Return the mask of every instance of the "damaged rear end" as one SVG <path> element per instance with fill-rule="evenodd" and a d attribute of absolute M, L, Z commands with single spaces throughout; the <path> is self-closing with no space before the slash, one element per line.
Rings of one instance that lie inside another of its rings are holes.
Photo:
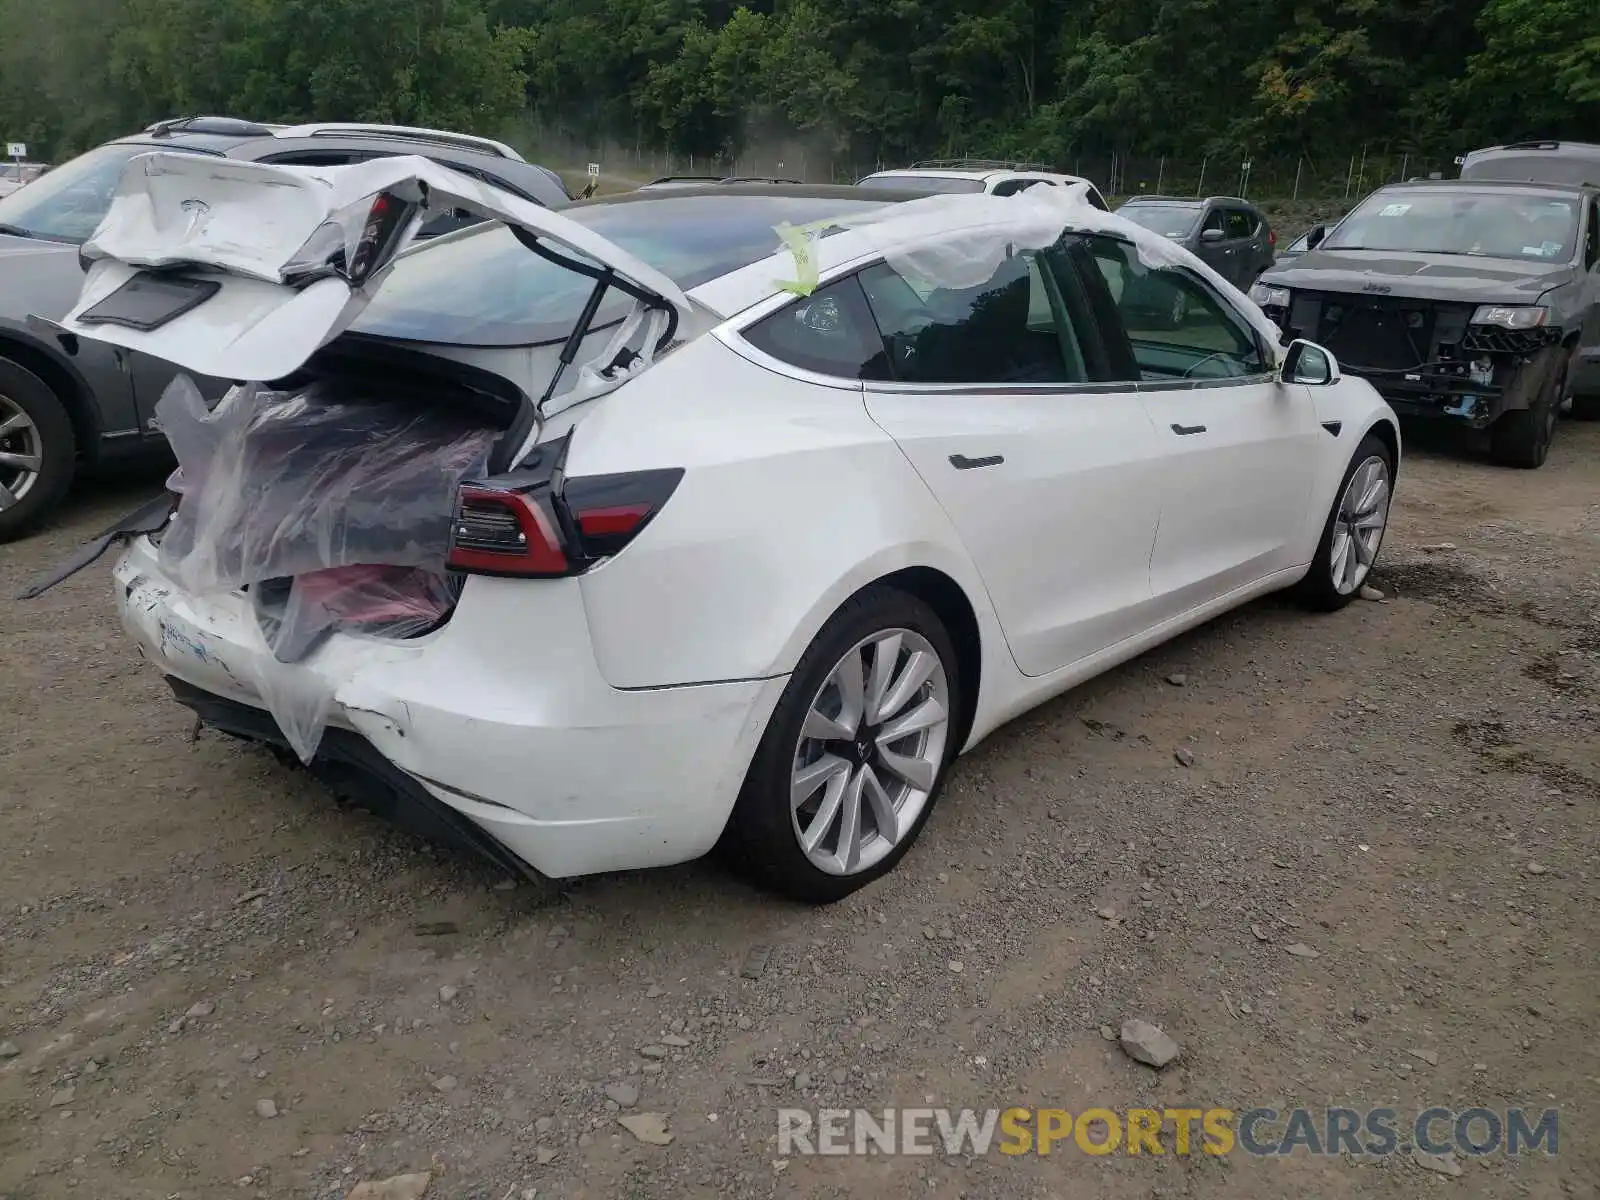
<path fill-rule="evenodd" d="M 538 670 L 587 642 L 576 578 L 629 545 L 672 494 L 682 471 L 664 470 L 567 481 L 561 470 L 580 406 L 639 376 L 697 316 L 674 282 L 580 224 L 419 159 L 399 158 L 322 171 L 154 153 L 131 162 L 107 220 L 84 248 L 88 276 L 79 302 L 58 329 L 166 359 L 196 374 L 241 381 L 213 408 L 185 376 L 163 395 L 155 414 L 179 461 L 165 496 L 117 525 L 32 594 L 81 568 L 116 541 L 129 542 L 114 571 L 123 623 L 184 703 L 221 730 L 285 747 L 323 775 L 364 779 L 369 803 L 511 862 L 540 866 L 540 852 L 517 841 L 531 821 L 493 798 L 526 787 L 527 763 L 549 753 L 554 723 L 537 719 L 561 703 L 578 729 L 603 723 L 586 715 L 587 687 L 610 694 L 593 669 L 562 671 L 561 696 L 544 696 Z M 536 349 L 490 351 L 409 345 L 346 332 L 379 290 L 430 211 L 465 208 L 505 223 L 521 246 L 580 277 L 587 298 L 565 338 Z M 529 623 L 540 631 L 538 656 L 503 632 Z M 586 753 L 580 733 L 562 755 Z"/>

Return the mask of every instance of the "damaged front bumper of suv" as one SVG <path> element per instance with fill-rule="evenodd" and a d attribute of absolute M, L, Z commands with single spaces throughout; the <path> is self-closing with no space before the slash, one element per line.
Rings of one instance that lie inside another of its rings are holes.
<path fill-rule="evenodd" d="M 1369 381 L 1400 416 L 1447 418 L 1481 430 L 1493 424 L 1504 412 L 1533 407 L 1546 380 L 1544 367 L 1562 340 L 1562 330 L 1544 324 L 1516 329 L 1482 319 L 1499 314 L 1494 306 L 1379 295 L 1294 290 L 1288 306 L 1263 306 L 1268 316 L 1290 337 L 1306 337 L 1330 348 L 1344 370 Z"/>

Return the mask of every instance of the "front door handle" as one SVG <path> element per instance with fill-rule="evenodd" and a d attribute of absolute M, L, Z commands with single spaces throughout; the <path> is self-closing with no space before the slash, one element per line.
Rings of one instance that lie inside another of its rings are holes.
<path fill-rule="evenodd" d="M 1205 433 L 1207 429 L 1205 425 L 1186 426 L 1181 424 L 1173 423 L 1170 427 L 1174 433 L 1183 436 Z"/>
<path fill-rule="evenodd" d="M 969 458 L 960 454 L 951 454 L 948 461 L 958 470 L 967 470 L 999 465 L 1005 461 L 1002 455 L 994 455 L 976 458 Z"/>

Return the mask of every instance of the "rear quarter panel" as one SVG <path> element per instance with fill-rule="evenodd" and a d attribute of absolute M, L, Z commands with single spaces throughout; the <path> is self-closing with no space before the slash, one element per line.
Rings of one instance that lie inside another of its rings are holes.
<path fill-rule="evenodd" d="M 686 468 L 676 493 L 633 545 L 583 578 L 582 589 L 597 661 L 604 677 L 616 688 L 639 688 L 775 676 L 789 672 L 824 622 L 852 593 L 893 571 L 920 565 L 943 571 L 962 587 L 977 614 L 985 648 L 1001 646 L 988 598 L 948 519 L 892 440 L 868 418 L 859 389 L 803 382 L 754 364 L 709 335 L 678 351 L 639 379 L 603 400 L 576 430 L 567 463 L 568 477 L 662 467 Z"/>

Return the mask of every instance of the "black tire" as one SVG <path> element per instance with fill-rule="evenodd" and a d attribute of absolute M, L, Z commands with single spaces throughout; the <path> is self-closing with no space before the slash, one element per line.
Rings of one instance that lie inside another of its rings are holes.
<path fill-rule="evenodd" d="M 801 658 L 776 707 L 755 754 L 719 849 L 734 867 L 759 886 L 805 903 L 826 904 L 838 901 L 891 871 L 916 841 L 938 801 L 952 759 L 958 750 L 962 694 L 957 659 L 949 634 L 935 612 L 919 598 L 889 587 L 874 585 L 856 594 L 828 621 Z M 831 875 L 811 863 L 798 843 L 790 803 L 791 777 L 807 711 L 834 669 L 853 647 L 877 633 L 897 629 L 911 630 L 930 643 L 943 668 L 953 711 L 943 756 L 923 808 L 905 837 L 876 865 L 851 875 Z"/>
<path fill-rule="evenodd" d="M 1521 469 L 1538 469 L 1547 459 L 1558 420 L 1561 400 L 1564 395 L 1569 359 L 1564 355 L 1545 381 L 1533 403 L 1527 408 L 1504 413 L 1490 428 L 1490 446 L 1492 459 L 1500 465 Z"/>
<path fill-rule="evenodd" d="M 70 487 L 76 468 L 77 447 L 73 426 L 63 403 L 41 379 L 10 361 L 0 357 L 0 397 L 23 412 L 37 433 L 40 467 L 16 502 L 0 508 L 0 543 L 11 541 L 31 532 L 57 507 Z M 0 486 L 18 479 L 14 471 L 0 465 Z M 0 440 L 0 451 L 16 443 Z"/>
<path fill-rule="evenodd" d="M 1332 612 L 1341 609 L 1353 601 L 1360 593 L 1360 586 L 1342 594 L 1333 577 L 1332 552 L 1338 516 L 1347 489 L 1357 470 L 1375 456 L 1382 459 L 1386 467 L 1392 495 L 1395 464 L 1391 450 L 1383 440 L 1374 434 L 1368 434 L 1358 446 L 1342 476 L 1323 529 L 1310 570 L 1295 588 L 1295 595 L 1300 602 L 1315 611 Z M 1381 533 L 1378 544 L 1374 550 L 1374 559 L 1381 553 L 1382 539 Z"/>

